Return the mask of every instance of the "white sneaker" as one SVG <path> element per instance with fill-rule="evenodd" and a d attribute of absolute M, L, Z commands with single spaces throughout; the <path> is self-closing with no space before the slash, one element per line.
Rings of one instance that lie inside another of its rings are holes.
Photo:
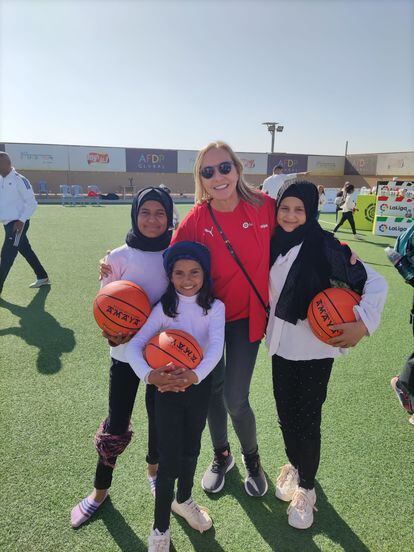
<path fill-rule="evenodd" d="M 169 529 L 163 533 L 159 532 L 157 529 L 153 529 L 150 534 L 148 541 L 148 552 L 170 552 L 170 534 Z"/>
<path fill-rule="evenodd" d="M 317 511 L 315 506 L 316 500 L 316 496 L 315 489 L 309 490 L 299 487 L 293 495 L 292 501 L 287 510 L 288 516 L 288 522 L 290 526 L 300 529 L 308 529 L 313 523 L 314 518 L 313 511 Z"/>
<path fill-rule="evenodd" d="M 296 468 L 290 464 L 285 464 L 287 465 L 282 466 L 280 473 L 276 481 L 276 497 L 283 501 L 290 502 L 299 486 L 299 477 L 298 472 Z"/>
<path fill-rule="evenodd" d="M 147 478 L 149 483 L 150 491 L 153 497 L 155 498 L 156 494 L 156 484 L 157 476 L 151 476 L 147 474 Z"/>
<path fill-rule="evenodd" d="M 191 497 L 185 502 L 180 504 L 174 498 L 171 508 L 173 512 L 185 518 L 189 525 L 193 528 L 197 530 L 201 533 L 211 528 L 213 524 L 212 520 L 205 509 L 201 508 Z"/>
<path fill-rule="evenodd" d="M 50 285 L 51 283 L 49 279 L 50 278 L 44 278 L 42 279 L 37 279 L 37 280 L 28 286 L 31 288 L 38 288 L 45 285 Z"/>

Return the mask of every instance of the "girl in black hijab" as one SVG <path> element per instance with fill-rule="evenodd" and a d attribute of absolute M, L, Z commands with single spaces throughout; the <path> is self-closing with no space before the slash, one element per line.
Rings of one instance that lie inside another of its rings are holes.
<path fill-rule="evenodd" d="M 163 265 L 163 252 L 169 246 L 172 235 L 173 217 L 173 205 L 170 195 L 160 188 L 150 187 L 140 191 L 134 198 L 131 211 L 131 228 L 126 237 L 126 243 L 108 254 L 106 271 L 101 270 L 102 286 L 117 280 L 129 280 L 141 286 L 147 294 L 152 306 L 159 301 L 166 290 L 168 282 Z M 72 509 L 71 516 L 71 527 L 78 527 L 90 518 L 107 498 L 117 457 L 126 449 L 132 437 L 131 416 L 138 387 L 140 381 L 127 361 L 125 353 L 125 344 L 133 335 L 123 336 L 111 335 L 103 332 L 111 347 L 110 351 L 111 363 L 110 367 L 108 416 L 101 424 L 95 437 L 95 443 L 98 455 L 93 491 Z M 154 494 L 158 461 L 157 433 L 155 423 L 154 404 L 155 386 L 146 385 L 146 403 L 148 422 L 148 453 L 146 458 L 148 465 L 148 477 L 152 493 Z"/>
<path fill-rule="evenodd" d="M 346 348 L 357 344 L 364 335 L 371 334 L 379 324 L 381 311 L 385 302 L 387 287 L 385 280 L 371 269 L 359 261 L 354 265 L 350 264 L 351 250 L 337 241 L 332 234 L 322 229 L 317 220 L 318 192 L 314 184 L 304 181 L 292 184 L 280 192 L 277 201 L 277 226 L 271 245 L 270 295 L 271 311 L 266 334 L 266 344 L 272 357 L 273 387 L 278 415 L 289 463 L 283 466 L 276 483 L 276 496 L 280 499 L 289 502 L 288 519 L 290 525 L 300 530 L 312 526 L 316 500 L 315 479 L 320 459 L 322 406 L 326 398 L 328 384 L 334 359 L 346 352 Z M 349 287 L 363 296 L 360 303 L 354 310 L 358 321 L 331 327 L 340 331 L 340 335 L 325 343 L 314 337 L 307 320 L 307 310 L 311 301 L 316 294 L 329 287 Z"/>

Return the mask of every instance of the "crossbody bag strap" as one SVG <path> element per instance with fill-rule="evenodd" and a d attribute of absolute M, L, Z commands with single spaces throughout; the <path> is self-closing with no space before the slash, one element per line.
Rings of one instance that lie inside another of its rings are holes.
<path fill-rule="evenodd" d="M 259 300 L 265 310 L 267 317 L 269 314 L 269 308 L 264 301 L 249 275 L 242 264 L 233 247 L 231 243 L 226 236 L 223 230 L 217 220 L 215 216 L 212 208 L 210 204 L 211 203 L 207 203 L 207 207 L 211 216 L 212 220 L 219 232 L 228 250 L 235 261 L 242 271 Z"/>

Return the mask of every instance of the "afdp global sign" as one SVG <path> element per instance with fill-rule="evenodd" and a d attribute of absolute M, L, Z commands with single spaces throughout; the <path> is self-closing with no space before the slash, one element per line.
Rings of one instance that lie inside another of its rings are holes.
<path fill-rule="evenodd" d="M 127 172 L 145 172 L 168 173 L 177 173 L 177 150 L 136 149 L 128 148 L 126 151 L 126 168 Z"/>

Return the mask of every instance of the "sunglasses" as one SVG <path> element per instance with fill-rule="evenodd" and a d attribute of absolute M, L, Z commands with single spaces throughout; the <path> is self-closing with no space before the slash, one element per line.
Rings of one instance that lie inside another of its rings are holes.
<path fill-rule="evenodd" d="M 205 179 L 211 179 L 214 175 L 217 167 L 218 172 L 222 175 L 226 175 L 230 173 L 234 164 L 233 162 L 229 161 L 224 161 L 217 165 L 211 166 L 207 166 L 201 169 L 200 172 L 201 176 Z"/>

